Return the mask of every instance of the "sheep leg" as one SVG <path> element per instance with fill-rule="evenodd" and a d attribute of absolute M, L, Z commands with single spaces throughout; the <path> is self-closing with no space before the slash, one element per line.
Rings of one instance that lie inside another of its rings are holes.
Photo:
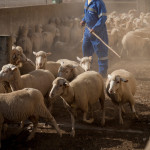
<path fill-rule="evenodd" d="M 8 128 L 8 124 L 6 123 L 4 123 L 3 126 L 3 132 L 4 138 L 6 136 L 6 132 Z"/>
<path fill-rule="evenodd" d="M 72 129 L 71 134 L 74 138 L 75 134 L 75 119 L 70 106 L 69 106 L 67 102 L 63 99 L 63 102 L 65 107 L 70 114 L 71 116 Z"/>
<path fill-rule="evenodd" d="M 105 98 L 100 98 L 99 101 L 101 105 L 102 113 L 101 125 L 104 126 L 105 124 L 105 113 L 104 100 L 103 99 Z"/>
<path fill-rule="evenodd" d="M 1 148 L 1 136 L 2 128 L 2 124 L 0 124 L 0 150 Z"/>
<path fill-rule="evenodd" d="M 120 104 L 119 107 L 119 122 L 122 126 L 123 124 L 122 111 L 122 106 Z"/>
<path fill-rule="evenodd" d="M 60 136 L 61 137 L 62 137 L 62 133 L 60 129 L 57 124 L 57 123 L 55 119 L 51 114 L 50 112 L 49 115 L 50 117 L 49 118 L 50 120 L 57 132 Z"/>
<path fill-rule="evenodd" d="M 93 119 L 93 106 L 91 105 L 89 105 L 90 110 L 90 114 Z"/>
<path fill-rule="evenodd" d="M 138 114 L 137 116 L 136 111 L 134 105 L 135 104 L 131 104 L 131 109 L 134 114 L 135 117 L 138 118 Z"/>
<path fill-rule="evenodd" d="M 22 129 L 24 126 L 24 121 L 21 121 L 20 128 Z"/>
<path fill-rule="evenodd" d="M 120 54 L 121 58 L 124 50 L 122 47 Z"/>
<path fill-rule="evenodd" d="M 90 124 L 94 122 L 94 118 L 92 118 L 88 120 L 87 119 L 87 112 L 84 112 L 83 117 L 83 121 Z"/>
<path fill-rule="evenodd" d="M 1 141 L 2 129 L 4 121 L 4 119 L 1 113 L 0 114 L 0 150 L 1 148 Z"/>
<path fill-rule="evenodd" d="M 35 133 L 37 129 L 38 123 L 38 119 L 35 117 L 30 117 L 29 119 L 33 124 L 33 128 L 30 134 L 27 139 L 27 141 L 28 141 L 34 138 Z"/>
<path fill-rule="evenodd" d="M 131 110 L 136 118 L 138 118 L 137 114 L 136 113 L 135 106 L 134 108 L 135 101 L 133 96 L 131 95 L 129 103 L 131 108 Z"/>
<path fill-rule="evenodd" d="M 124 108 L 125 107 L 121 106 L 122 112 L 124 115 L 126 113 Z"/>

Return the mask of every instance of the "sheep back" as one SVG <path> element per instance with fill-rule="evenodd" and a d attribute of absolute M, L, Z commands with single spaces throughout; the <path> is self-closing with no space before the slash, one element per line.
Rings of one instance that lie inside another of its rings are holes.
<path fill-rule="evenodd" d="M 12 121 L 15 122 L 25 120 L 29 118 L 27 117 L 34 116 L 39 116 L 43 117 L 45 116 L 41 115 L 41 111 L 44 107 L 45 110 L 44 99 L 40 91 L 35 89 L 29 88 L 25 88 L 27 89 L 20 90 L 5 94 L 0 94 L 0 111 L 4 119 L 8 121 Z M 44 111 L 43 112 L 44 114 Z"/>
<path fill-rule="evenodd" d="M 30 59 L 26 59 L 28 60 L 21 65 L 23 66 L 19 68 L 21 75 L 22 75 L 26 74 L 35 70 L 35 65 Z"/>
<path fill-rule="evenodd" d="M 47 70 L 38 69 L 40 70 L 36 70 L 29 73 L 25 75 L 23 75 L 21 76 L 23 83 L 23 87 L 26 88 L 33 88 L 37 89 L 42 92 L 43 95 L 45 96 L 49 91 L 52 87 L 52 83 L 55 78 L 53 74 Z"/>
<path fill-rule="evenodd" d="M 80 107 L 82 107 L 82 109 L 86 108 L 88 104 L 92 104 L 91 105 L 98 101 L 99 98 L 101 98 L 105 99 L 104 90 L 104 85 L 103 80 L 100 74 L 94 71 L 89 71 L 85 72 L 76 77 L 70 84 L 71 87 L 73 87 L 75 95 L 76 104 Z"/>
<path fill-rule="evenodd" d="M 53 61 L 48 61 L 46 64 L 46 70 L 49 70 L 55 77 L 55 79 L 58 75 L 58 70 L 60 66 L 60 63 L 52 62 Z"/>

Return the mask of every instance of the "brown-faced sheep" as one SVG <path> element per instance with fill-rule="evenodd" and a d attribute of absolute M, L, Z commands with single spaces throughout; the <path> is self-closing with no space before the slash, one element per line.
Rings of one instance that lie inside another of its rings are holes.
<path fill-rule="evenodd" d="M 35 64 L 29 59 L 24 55 L 23 50 L 20 46 L 13 46 L 12 48 L 10 60 L 10 63 L 19 67 L 19 68 L 21 75 L 26 74 L 34 70 L 35 70 Z"/>
<path fill-rule="evenodd" d="M 61 77 L 62 77 L 68 80 L 68 81 L 72 81 L 74 79 L 80 74 L 84 72 L 84 70 L 80 65 L 76 66 L 71 64 L 61 64 L 61 65 L 58 71 L 58 76 Z"/>
<path fill-rule="evenodd" d="M 86 72 L 85 72 L 76 77 L 73 81 L 69 83 L 66 79 L 60 77 L 56 78 L 53 82 L 53 86 L 50 93 L 50 97 L 52 98 L 57 96 L 61 96 L 66 107 L 70 113 L 71 114 L 72 128 L 72 133 L 73 137 L 75 135 L 75 131 L 74 126 L 75 122 L 74 115 L 75 115 L 77 110 L 79 109 L 80 110 L 83 112 L 83 121 L 87 122 L 88 123 L 92 123 L 94 120 L 93 115 L 91 119 L 87 119 L 87 114 L 89 110 L 89 106 L 91 108 L 93 104 L 97 102 L 99 99 L 102 109 L 103 113 L 102 116 L 102 120 L 101 122 L 103 126 L 105 123 L 105 111 L 104 106 L 105 98 L 104 89 L 104 85 L 102 77 L 100 74 L 94 71 L 88 71 Z"/>

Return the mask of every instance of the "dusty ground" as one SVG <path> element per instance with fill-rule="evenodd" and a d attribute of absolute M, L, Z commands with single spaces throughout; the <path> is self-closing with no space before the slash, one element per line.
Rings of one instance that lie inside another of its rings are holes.
<path fill-rule="evenodd" d="M 113 63 L 114 61 L 110 63 L 109 73 L 110 72 L 116 69 L 123 68 L 133 73 L 137 79 L 137 91 L 135 97 L 136 103 L 135 107 L 139 116 L 139 119 L 135 119 L 132 115 L 131 111 L 128 105 L 125 106 L 126 112 L 124 116 L 124 126 L 118 125 L 118 110 L 107 97 L 106 102 L 106 123 L 105 127 L 101 127 L 100 122 L 101 117 L 101 113 L 99 110 L 100 107 L 99 104 L 95 105 L 95 112 L 94 110 L 95 121 L 92 125 L 88 125 L 82 122 L 79 112 L 79 117 L 76 122 L 76 135 L 74 139 L 68 134 L 70 133 L 65 133 L 61 139 L 56 133 L 55 130 L 50 127 L 42 129 L 42 123 L 39 125 L 38 130 L 33 140 L 29 142 L 26 142 L 26 138 L 30 130 L 26 130 L 17 136 L 12 136 L 7 139 L 2 141 L 2 149 L 9 150 L 16 149 L 23 150 L 27 149 L 29 150 L 33 149 L 42 150 L 100 150 L 134 150 L 132 149 L 140 150 L 144 149 L 150 135 L 150 75 L 150 60 L 136 59 L 138 60 L 116 60 L 117 63 Z M 64 108 L 60 99 L 59 101 L 54 104 L 53 114 L 62 129 L 66 131 L 70 131 L 71 127 L 70 120 L 70 116 Z M 75 60 L 75 54 L 78 50 L 73 53 L 69 53 L 69 57 L 66 53 L 60 53 L 57 56 L 55 51 L 53 54 L 50 58 L 53 60 L 57 60 L 59 58 L 70 58 Z M 97 62 L 96 57 L 93 65 L 93 69 L 97 69 Z M 81 52 L 77 54 L 81 57 Z"/>

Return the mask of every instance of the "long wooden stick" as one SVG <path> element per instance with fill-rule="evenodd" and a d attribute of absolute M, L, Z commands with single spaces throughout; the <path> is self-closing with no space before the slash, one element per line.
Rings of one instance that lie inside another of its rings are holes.
<path fill-rule="evenodd" d="M 122 57 L 114 50 L 101 39 L 95 32 L 92 32 L 93 35 L 97 38 L 109 49 L 117 56 L 120 58 Z M 88 29 L 90 32 L 90 28 L 87 26 L 86 26 Z"/>

